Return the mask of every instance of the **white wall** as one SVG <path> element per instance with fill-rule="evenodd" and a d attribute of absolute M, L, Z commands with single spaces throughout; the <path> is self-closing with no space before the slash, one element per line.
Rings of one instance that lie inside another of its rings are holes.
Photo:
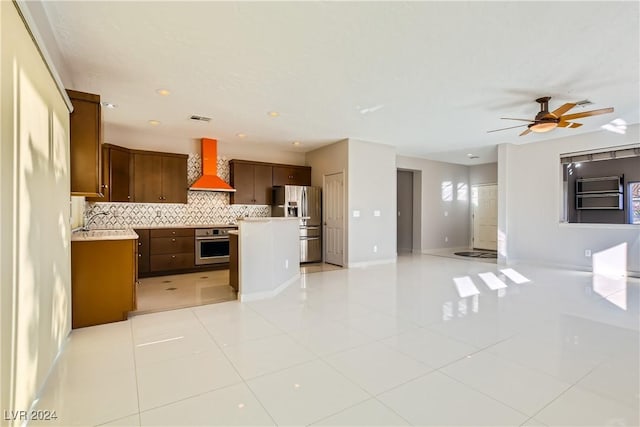
<path fill-rule="evenodd" d="M 349 177 L 348 184 L 348 262 L 349 266 L 372 262 L 395 261 L 397 254 L 396 250 L 397 216 L 396 209 L 397 175 L 395 147 L 381 144 L 349 139 L 348 162 Z M 353 211 L 360 211 L 360 217 L 354 217 Z M 373 214 L 379 210 L 379 217 Z"/>
<path fill-rule="evenodd" d="M 467 166 L 440 162 L 427 159 L 397 156 L 397 167 L 401 169 L 419 171 L 421 178 L 420 184 L 421 192 L 421 243 L 420 247 L 423 252 L 446 247 L 467 247 L 469 243 L 469 220 L 470 216 L 469 205 L 470 190 L 469 185 L 469 170 Z M 452 192 L 450 197 L 443 197 L 443 183 L 452 183 Z M 466 187 L 466 198 L 457 192 L 458 184 Z"/>
<path fill-rule="evenodd" d="M 499 148 L 499 173 L 498 179 L 499 201 L 499 232 L 504 234 L 504 245 L 499 249 L 501 261 L 509 263 L 523 261 L 565 266 L 583 269 L 591 269 L 591 259 L 584 256 L 585 248 L 597 252 L 625 242 L 628 246 L 628 270 L 635 273 L 640 272 L 640 226 L 627 225 L 560 224 L 562 194 L 560 159 L 561 154 L 613 147 L 639 143 L 640 125 L 628 126 L 627 134 L 621 135 L 604 131 L 521 145 L 502 144 Z"/>
<path fill-rule="evenodd" d="M 469 186 L 477 185 L 482 184 L 497 184 L 497 163 L 486 163 L 488 164 L 473 165 L 469 167 Z"/>
<path fill-rule="evenodd" d="M 69 332 L 71 323 L 70 253 L 69 113 L 63 99 L 12 2 L 2 1 L 0 5 L 0 99 L 1 121 L 0 190 L 0 319 L 1 327 L 0 380 L 0 405 L 3 410 L 27 410 L 33 402 Z"/>
<path fill-rule="evenodd" d="M 337 142 L 306 153 L 306 164 L 312 168 L 312 186 L 323 187 L 323 176 L 331 174 L 344 172 L 344 182 L 345 200 L 349 199 L 349 189 L 348 185 L 349 179 L 349 167 L 348 163 L 349 151 L 349 141 L 345 139 Z M 349 245 L 348 236 L 348 221 L 345 220 L 344 229 L 345 242 L 344 243 L 345 263 L 347 263 L 348 249 Z M 344 210 L 344 218 L 347 218 L 348 203 L 345 203 Z"/>

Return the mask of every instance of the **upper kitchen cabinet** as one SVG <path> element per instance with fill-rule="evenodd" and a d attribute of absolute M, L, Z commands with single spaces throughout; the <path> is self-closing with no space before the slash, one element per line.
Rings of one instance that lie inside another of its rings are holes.
<path fill-rule="evenodd" d="M 74 109 L 70 116 L 70 160 L 71 194 L 77 196 L 102 197 L 104 190 L 102 180 L 102 165 L 101 161 L 102 153 L 102 146 L 101 108 L 99 95 L 80 92 L 72 90 L 66 90 L 72 102 Z"/>
<path fill-rule="evenodd" d="M 287 165 L 277 166 L 273 165 L 273 172 L 272 185 L 275 186 L 293 185 L 304 186 L 311 186 L 311 167 Z"/>
<path fill-rule="evenodd" d="M 108 144 L 103 144 L 102 149 L 102 167 L 103 197 L 88 198 L 87 201 L 102 202 L 130 202 L 132 198 L 131 174 L 132 165 L 130 151 L 126 148 Z"/>
<path fill-rule="evenodd" d="M 237 191 L 230 193 L 230 204 L 244 204 L 267 205 L 271 203 L 272 181 L 272 177 L 273 169 L 272 165 L 263 163 L 238 160 L 230 160 L 230 176 L 231 186 Z"/>
<path fill-rule="evenodd" d="M 187 155 L 168 153 L 159 153 L 133 150 L 133 172 L 134 176 L 133 183 L 134 190 L 133 201 L 140 203 L 187 203 Z"/>

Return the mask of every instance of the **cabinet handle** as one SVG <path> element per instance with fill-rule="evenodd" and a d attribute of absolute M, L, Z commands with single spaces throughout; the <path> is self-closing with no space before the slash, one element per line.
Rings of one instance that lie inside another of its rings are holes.
<path fill-rule="evenodd" d="M 175 259 L 177 257 L 174 255 L 172 255 L 172 259 Z"/>
<path fill-rule="evenodd" d="M 142 243 L 140 242 L 137 244 L 140 246 L 142 246 Z"/>
<path fill-rule="evenodd" d="M 170 241 L 174 242 L 177 240 L 174 238 Z"/>
<path fill-rule="evenodd" d="M 128 194 L 127 199 L 131 199 L 131 196 L 129 195 Z"/>
<path fill-rule="evenodd" d="M 174 235 L 177 233 L 174 231 L 172 231 L 172 234 Z"/>
<path fill-rule="evenodd" d="M 158 196 L 160 197 L 157 199 L 162 200 L 162 196 Z"/>
<path fill-rule="evenodd" d="M 138 254 L 139 257 L 143 256 L 141 255 L 143 254 Z"/>

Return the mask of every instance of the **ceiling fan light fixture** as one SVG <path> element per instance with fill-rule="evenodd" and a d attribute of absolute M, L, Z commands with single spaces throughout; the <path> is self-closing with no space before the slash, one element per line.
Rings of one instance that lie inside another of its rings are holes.
<path fill-rule="evenodd" d="M 557 123 L 553 122 L 544 122 L 540 123 L 537 123 L 533 125 L 530 126 L 530 130 L 537 133 L 542 133 L 550 131 L 556 128 L 557 127 Z"/>

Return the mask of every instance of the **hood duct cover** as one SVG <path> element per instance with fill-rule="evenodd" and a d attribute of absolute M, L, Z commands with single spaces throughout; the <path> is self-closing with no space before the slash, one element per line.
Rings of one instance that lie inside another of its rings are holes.
<path fill-rule="evenodd" d="M 213 139 L 203 138 L 201 139 L 202 157 L 202 176 L 191 185 L 190 190 L 228 192 L 234 192 L 237 190 L 234 189 L 222 179 L 217 176 L 217 140 Z"/>

